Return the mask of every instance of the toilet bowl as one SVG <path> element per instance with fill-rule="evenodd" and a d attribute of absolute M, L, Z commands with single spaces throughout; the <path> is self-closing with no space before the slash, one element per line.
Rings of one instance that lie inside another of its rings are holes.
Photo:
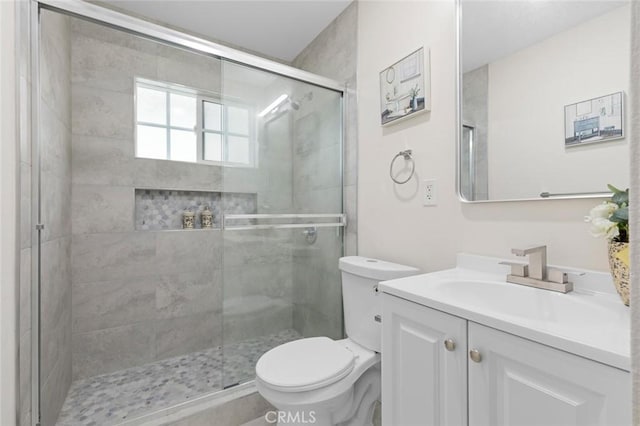
<path fill-rule="evenodd" d="M 361 407 L 365 408 L 360 415 L 366 417 L 372 410 L 367 409 L 380 397 L 380 354 L 362 347 L 350 339 L 335 341 L 326 337 L 317 337 L 298 340 L 282 345 L 263 355 L 256 365 L 256 386 L 261 395 L 279 410 L 290 417 L 298 416 L 301 425 L 303 417 L 311 421 L 316 425 L 327 425 L 340 424 L 356 416 L 355 411 Z M 375 373 L 363 381 L 363 374 L 370 370 Z M 282 422 L 284 424 L 297 424 L 297 422 Z M 365 419 L 361 424 L 368 424 Z"/>
<path fill-rule="evenodd" d="M 325 337 L 314 337 L 301 339 L 281 345 L 265 353 L 256 363 L 256 385 L 259 393 L 279 411 L 266 420 L 281 425 L 295 425 L 312 424 L 320 426 L 344 425 L 353 426 L 371 425 L 375 403 L 380 397 L 381 303 L 377 288 L 378 281 L 403 277 L 419 273 L 415 268 L 363 257 L 351 256 L 340 259 L 339 266 L 342 273 L 343 303 L 347 339 L 335 340 Z"/>

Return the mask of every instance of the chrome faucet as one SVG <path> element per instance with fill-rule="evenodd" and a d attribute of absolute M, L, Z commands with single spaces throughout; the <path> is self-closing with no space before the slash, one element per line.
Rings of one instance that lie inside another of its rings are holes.
<path fill-rule="evenodd" d="M 559 270 L 547 270 L 547 250 L 546 246 L 537 246 L 525 249 L 512 249 L 511 252 L 517 256 L 529 256 L 529 263 L 525 264 L 513 262 L 501 262 L 511 267 L 511 273 L 507 275 L 506 281 L 511 283 L 523 285 L 565 293 L 569 292 L 573 290 L 573 284 L 569 282 L 567 273 Z"/>
<path fill-rule="evenodd" d="M 537 246 L 525 249 L 512 249 L 511 252 L 517 256 L 523 257 L 527 255 L 529 256 L 528 275 L 529 277 L 540 280 L 547 280 L 547 250 L 546 246 Z"/>

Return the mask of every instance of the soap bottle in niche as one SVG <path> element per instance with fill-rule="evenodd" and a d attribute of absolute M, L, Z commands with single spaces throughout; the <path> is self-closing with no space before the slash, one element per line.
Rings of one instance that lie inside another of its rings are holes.
<path fill-rule="evenodd" d="M 195 213 L 189 210 L 185 210 L 183 213 L 182 220 L 183 229 L 194 229 L 195 227 Z"/>
<path fill-rule="evenodd" d="M 203 229 L 209 229 L 213 228 L 213 214 L 209 207 L 210 206 L 205 206 L 204 210 L 201 213 L 201 225 Z"/>

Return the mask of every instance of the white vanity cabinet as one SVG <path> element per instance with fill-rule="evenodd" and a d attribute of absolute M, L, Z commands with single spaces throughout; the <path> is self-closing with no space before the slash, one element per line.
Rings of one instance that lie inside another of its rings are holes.
<path fill-rule="evenodd" d="M 537 343 L 387 294 L 383 294 L 382 395 L 383 426 L 415 426 L 419 425 L 452 426 L 464 425 L 475 426 L 571 426 L 575 425 L 624 426 L 631 424 L 631 380 L 629 372 Z M 448 350 L 444 343 L 451 338 L 455 343 L 455 348 Z"/>
<path fill-rule="evenodd" d="M 386 426 L 432 425 L 437 426 L 461 426 L 467 424 L 467 321 L 387 294 L 383 294 L 382 399 L 382 423 Z"/>
<path fill-rule="evenodd" d="M 627 426 L 631 424 L 631 378 L 629 372 L 540 344 L 469 321 L 468 330 L 469 351 L 477 350 L 481 358 L 478 363 L 469 358 L 468 371 L 469 413 L 469 426 L 514 426 L 523 425 L 566 426 Z"/>

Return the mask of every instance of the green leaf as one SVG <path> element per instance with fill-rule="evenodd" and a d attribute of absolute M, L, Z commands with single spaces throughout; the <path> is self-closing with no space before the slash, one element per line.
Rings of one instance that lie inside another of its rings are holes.
<path fill-rule="evenodd" d="M 613 213 L 609 219 L 610 221 L 618 223 L 627 223 L 629 218 L 628 207 L 622 207 L 613 212 Z"/>
<path fill-rule="evenodd" d="M 623 191 L 610 184 L 607 184 L 608 189 L 613 193 L 615 194 L 618 193 L 623 192 Z"/>
<path fill-rule="evenodd" d="M 621 191 L 614 193 L 613 198 L 612 196 L 612 201 L 620 206 L 624 206 L 628 205 L 629 201 L 629 196 L 628 189 L 625 191 Z"/>

